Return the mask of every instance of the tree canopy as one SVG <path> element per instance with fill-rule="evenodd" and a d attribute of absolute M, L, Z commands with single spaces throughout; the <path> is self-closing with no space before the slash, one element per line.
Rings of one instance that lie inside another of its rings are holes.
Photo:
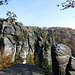
<path fill-rule="evenodd" d="M 16 20 L 17 17 L 15 13 L 10 11 L 6 11 L 8 12 L 6 14 L 9 20 Z"/>

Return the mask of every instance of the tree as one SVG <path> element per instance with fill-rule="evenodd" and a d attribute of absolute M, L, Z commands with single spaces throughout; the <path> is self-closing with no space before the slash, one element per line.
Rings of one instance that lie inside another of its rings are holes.
<path fill-rule="evenodd" d="M 26 63 L 30 65 L 33 65 L 34 63 L 34 54 L 28 53 L 26 59 Z"/>
<path fill-rule="evenodd" d="M 66 0 L 66 1 L 62 3 L 59 5 L 57 5 L 57 7 L 61 6 L 64 7 L 60 10 L 63 10 L 71 7 L 74 8 L 75 6 L 75 1 L 73 0 Z"/>
<path fill-rule="evenodd" d="M 6 15 L 9 17 L 6 19 L 13 20 L 11 21 L 16 20 L 17 17 L 16 14 L 13 13 L 15 12 L 7 11 Z"/>
<path fill-rule="evenodd" d="M 52 72 L 52 64 L 49 65 L 48 62 L 48 60 L 46 56 L 44 59 L 43 57 L 43 68 L 46 75 L 53 75 L 51 74 Z"/>
<path fill-rule="evenodd" d="M 0 0 L 0 5 L 2 5 L 6 4 L 7 5 L 10 0 Z"/>
<path fill-rule="evenodd" d="M 35 53 L 34 62 L 35 66 L 39 67 L 40 65 L 39 59 L 37 53 L 38 52 Z"/>

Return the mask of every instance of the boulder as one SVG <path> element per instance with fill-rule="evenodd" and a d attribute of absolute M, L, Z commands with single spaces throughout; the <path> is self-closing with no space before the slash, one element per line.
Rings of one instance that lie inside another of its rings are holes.
<path fill-rule="evenodd" d="M 3 33 L 9 35 L 14 35 L 15 31 L 12 25 L 7 25 L 9 26 L 5 26 L 3 30 Z"/>
<path fill-rule="evenodd" d="M 20 27 L 21 31 L 23 30 L 23 26 L 22 23 L 16 22 L 15 24 Z"/>
<path fill-rule="evenodd" d="M 21 30 L 19 26 L 14 26 L 15 32 L 16 35 L 20 35 L 21 34 Z"/>
<path fill-rule="evenodd" d="M 0 75 L 45 75 L 43 71 L 42 71 L 36 67 L 32 65 L 22 64 L 17 64 L 13 66 L 0 71 Z"/>
<path fill-rule="evenodd" d="M 9 22 L 4 21 L 3 24 L 4 26 L 9 24 L 7 23 Z"/>
<path fill-rule="evenodd" d="M 69 71 L 68 70 L 69 74 L 67 75 L 75 75 L 75 57 L 71 56 L 70 61 L 69 67 L 68 69 Z"/>
<path fill-rule="evenodd" d="M 34 32 L 32 28 L 33 27 L 24 27 L 27 31 L 29 36 L 34 36 Z"/>
<path fill-rule="evenodd" d="M 71 62 L 70 69 L 71 71 L 75 71 L 75 57 L 72 56 L 71 58 Z"/>

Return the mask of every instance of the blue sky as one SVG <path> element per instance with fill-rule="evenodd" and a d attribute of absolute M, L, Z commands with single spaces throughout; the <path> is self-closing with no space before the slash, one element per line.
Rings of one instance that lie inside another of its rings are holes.
<path fill-rule="evenodd" d="M 15 0 L 11 0 L 8 5 L 6 5 L 0 6 L 0 16 L 1 18 L 5 18 L 7 17 L 6 14 L 7 11 L 11 11 L 15 13 L 16 13 L 17 17 L 17 21 L 21 22 L 20 21 L 26 26 L 32 26 L 47 27 L 69 27 L 75 29 L 75 8 L 71 8 L 64 10 L 60 11 L 60 10 L 62 8 L 58 7 L 55 6 L 63 2 L 61 1 L 63 0 Z M 66 1 L 64 0 L 62 1 Z"/>

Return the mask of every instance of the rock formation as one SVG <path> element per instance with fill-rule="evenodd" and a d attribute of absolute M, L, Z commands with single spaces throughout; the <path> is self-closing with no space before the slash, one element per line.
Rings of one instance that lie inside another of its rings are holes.
<path fill-rule="evenodd" d="M 50 58 L 51 54 L 51 47 L 48 45 L 51 43 L 46 40 L 44 40 L 42 36 L 41 36 L 36 32 L 37 28 L 35 28 L 35 31 L 33 27 L 26 27 L 21 24 L 22 23 L 16 22 L 11 22 L 10 20 L 6 19 L 0 19 L 0 51 L 2 51 L 5 57 L 6 56 L 12 55 L 12 57 L 11 61 L 13 62 L 15 59 L 15 53 L 17 52 L 24 64 L 26 63 L 26 60 L 25 60 L 28 53 L 32 54 L 36 54 L 34 53 L 37 52 L 39 59 L 40 60 L 42 60 L 40 59 L 45 57 L 45 55 L 46 55 L 48 59 L 49 65 L 51 62 L 51 56 Z M 41 58 L 40 57 L 41 55 Z"/>
<path fill-rule="evenodd" d="M 34 66 L 25 64 L 18 64 L 13 66 L 0 71 L 0 75 L 45 75 L 41 70 Z"/>
<path fill-rule="evenodd" d="M 56 44 L 58 45 L 53 45 L 51 51 L 52 59 L 52 63 L 53 75 L 75 75 L 75 64 L 74 61 L 75 63 L 75 58 L 73 57 L 71 53 L 71 49 L 66 45 L 62 44 Z"/>

